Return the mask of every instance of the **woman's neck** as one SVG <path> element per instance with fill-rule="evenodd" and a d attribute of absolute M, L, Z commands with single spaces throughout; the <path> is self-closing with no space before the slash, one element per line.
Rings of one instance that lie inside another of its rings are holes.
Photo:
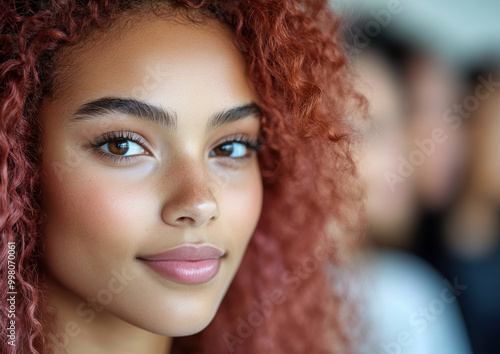
<path fill-rule="evenodd" d="M 109 354 L 137 353 L 166 354 L 170 353 L 172 338 L 159 335 L 146 331 L 130 324 L 108 312 L 101 306 L 79 298 L 47 276 L 43 281 L 48 294 L 49 305 L 56 310 L 56 324 L 44 324 L 46 328 L 51 328 L 47 334 L 54 353 L 68 352 L 74 354 L 86 353 Z"/>

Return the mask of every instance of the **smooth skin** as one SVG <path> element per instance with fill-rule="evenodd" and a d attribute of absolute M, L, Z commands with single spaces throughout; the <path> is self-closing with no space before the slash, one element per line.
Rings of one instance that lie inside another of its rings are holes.
<path fill-rule="evenodd" d="M 55 98 L 43 102 L 40 118 L 42 126 L 42 206 L 45 217 L 43 228 L 43 279 L 47 285 L 50 304 L 57 310 L 57 328 L 48 334 L 55 349 L 64 348 L 76 353 L 169 353 L 172 337 L 194 334 L 207 326 L 212 319 L 236 272 L 260 216 L 262 204 L 262 184 L 256 151 L 252 148 L 260 133 L 260 116 L 258 112 L 233 109 L 257 102 L 257 96 L 247 76 L 244 56 L 235 48 L 231 32 L 212 19 L 195 25 L 180 18 L 158 18 L 154 14 L 120 20 L 108 32 L 95 35 L 91 40 L 64 50 L 59 57 Z M 200 284 L 184 284 L 163 278 L 136 258 L 158 253 L 185 243 L 192 244 L 210 243 L 225 251 L 219 271 L 214 279 Z M 88 103 L 105 98 L 132 100 L 169 113 L 171 120 L 169 125 L 164 114 L 154 122 L 116 108 L 111 112 L 81 110 Z M 240 113 L 231 120 L 214 125 L 213 116 L 232 110 Z"/>

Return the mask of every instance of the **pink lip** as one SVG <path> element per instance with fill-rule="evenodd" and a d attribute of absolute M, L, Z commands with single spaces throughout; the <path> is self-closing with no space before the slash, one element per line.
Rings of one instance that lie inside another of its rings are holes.
<path fill-rule="evenodd" d="M 142 257 L 138 257 L 139 260 L 167 279 L 181 283 L 192 284 L 204 283 L 212 279 L 217 275 L 220 265 L 220 258 L 224 255 L 224 251 L 212 245 L 207 244 L 199 245 L 185 245 L 178 246 L 158 254 Z"/>

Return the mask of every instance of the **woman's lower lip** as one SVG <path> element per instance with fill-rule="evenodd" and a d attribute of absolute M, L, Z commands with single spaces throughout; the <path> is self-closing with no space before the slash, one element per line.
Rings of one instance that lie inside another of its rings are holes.
<path fill-rule="evenodd" d="M 181 283 L 188 284 L 197 284 L 207 282 L 214 278 L 218 273 L 220 265 L 220 258 L 215 259 L 208 259 L 192 261 L 173 260 L 151 261 L 141 259 L 141 261 L 151 268 L 160 275 L 170 280 Z"/>

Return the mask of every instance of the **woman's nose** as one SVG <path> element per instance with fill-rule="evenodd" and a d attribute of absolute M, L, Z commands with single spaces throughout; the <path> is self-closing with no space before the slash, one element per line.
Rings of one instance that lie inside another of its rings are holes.
<path fill-rule="evenodd" d="M 162 211 L 162 219 L 167 224 L 178 227 L 198 227 L 213 221 L 219 217 L 219 207 L 211 186 L 215 185 L 209 181 L 209 176 L 205 173 L 192 169 L 179 174 L 175 178 L 178 180 L 172 184 L 174 189 L 172 193 L 168 193 L 169 197 L 165 200 Z"/>

